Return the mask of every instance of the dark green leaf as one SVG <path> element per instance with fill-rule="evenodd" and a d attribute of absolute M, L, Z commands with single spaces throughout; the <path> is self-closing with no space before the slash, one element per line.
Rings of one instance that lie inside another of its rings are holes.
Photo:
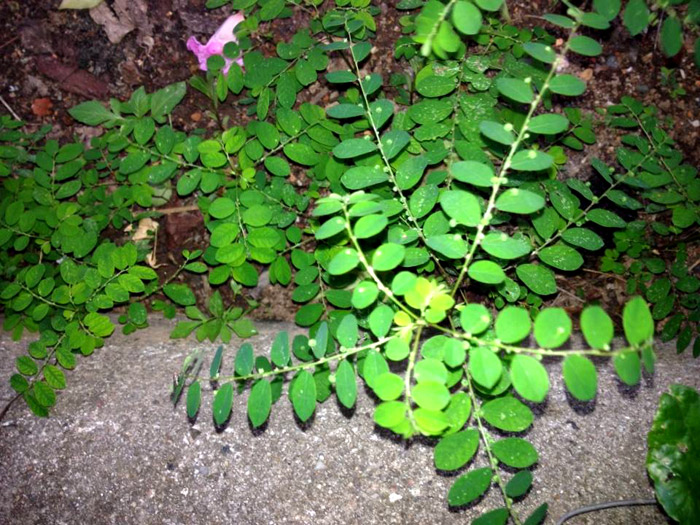
<path fill-rule="evenodd" d="M 513 133 L 513 127 L 510 123 L 506 125 L 491 121 L 484 120 L 480 122 L 479 127 L 480 131 L 488 138 L 496 142 L 509 146 L 515 142 L 515 137 Z"/>
<path fill-rule="evenodd" d="M 216 351 L 213 359 L 210 366 L 210 380 L 214 380 L 218 378 L 222 360 L 223 354 L 223 346 L 219 346 Z"/>
<path fill-rule="evenodd" d="M 553 135 L 566 131 L 569 125 L 568 119 L 562 115 L 553 113 L 551 114 L 547 114 L 539 115 L 531 119 L 528 125 L 528 130 L 534 133 L 540 134 Z"/>
<path fill-rule="evenodd" d="M 494 399 L 482 405 L 481 410 L 482 415 L 489 424 L 494 427 L 507 432 L 521 432 L 529 428 L 535 418 L 529 407 L 510 395 Z"/>
<path fill-rule="evenodd" d="M 572 271 L 576 270 L 582 266 L 584 262 L 583 258 L 579 252 L 572 248 L 564 244 L 557 244 L 557 245 L 546 247 L 541 250 L 538 255 L 540 260 L 553 267 L 565 271 Z"/>
<path fill-rule="evenodd" d="M 163 291 L 172 301 L 182 306 L 187 306 L 194 305 L 196 301 L 194 294 L 186 284 L 175 284 L 171 283 L 164 286 Z"/>
<path fill-rule="evenodd" d="M 570 355 L 564 360 L 562 369 L 566 386 L 570 393 L 577 399 L 583 401 L 590 401 L 595 397 L 597 389 L 597 373 L 594 365 L 588 358 L 578 355 Z"/>
<path fill-rule="evenodd" d="M 455 507 L 466 505 L 480 497 L 491 485 L 492 476 L 492 472 L 491 468 L 486 467 L 471 471 L 457 479 L 450 489 L 448 495 L 448 502 L 450 506 Z"/>
<path fill-rule="evenodd" d="M 355 403 L 357 394 L 357 390 L 355 374 L 352 364 L 346 360 L 342 360 L 338 366 L 335 377 L 335 386 L 338 399 L 342 405 L 349 409 L 353 407 Z"/>
<path fill-rule="evenodd" d="M 584 81 L 572 75 L 566 74 L 561 75 L 557 75 L 550 81 L 549 86 L 551 91 L 557 94 L 568 96 L 579 96 L 585 91 L 586 85 Z"/>
<path fill-rule="evenodd" d="M 527 470 L 523 470 L 516 473 L 506 485 L 506 493 L 509 498 L 517 498 L 525 494 L 530 488 L 532 484 L 533 478 L 531 471 Z"/>
<path fill-rule="evenodd" d="M 598 250 L 604 246 L 603 239 L 597 234 L 591 230 L 586 228 L 572 228 L 565 230 L 562 234 L 562 238 L 568 243 L 587 250 L 594 251 Z"/>
<path fill-rule="evenodd" d="M 480 30 L 482 23 L 482 15 L 478 8 L 470 2 L 459 0 L 454 6 L 452 13 L 452 21 L 455 27 L 462 33 L 466 35 L 476 35 Z"/>
<path fill-rule="evenodd" d="M 212 410 L 214 419 L 217 425 L 223 425 L 228 419 L 231 411 L 233 398 L 233 387 L 231 383 L 226 383 L 217 391 L 214 398 Z"/>
<path fill-rule="evenodd" d="M 492 449 L 494 454 L 500 461 L 508 466 L 515 468 L 526 468 L 531 466 L 538 461 L 538 454 L 532 444 L 524 439 L 512 437 L 501 439 L 492 444 Z"/>
<path fill-rule="evenodd" d="M 499 284 L 505 280 L 506 276 L 502 268 L 497 264 L 492 261 L 482 260 L 471 264 L 468 269 L 468 276 L 472 279 L 479 282 L 487 284 Z"/>
<path fill-rule="evenodd" d="M 377 145 L 373 141 L 359 138 L 354 138 L 345 140 L 333 148 L 333 154 L 340 159 L 345 159 L 357 157 L 374 151 L 377 149 Z"/>
<path fill-rule="evenodd" d="M 508 344 L 518 343 L 529 335 L 531 327 L 530 315 L 524 308 L 513 306 L 506 306 L 499 314 L 494 325 L 496 335 L 501 342 Z"/>
<path fill-rule="evenodd" d="M 440 196 L 439 201 L 442 208 L 448 216 L 459 224 L 471 227 L 477 226 L 481 219 L 481 210 L 477 198 L 472 194 L 468 192 L 460 190 L 449 190 L 443 192 Z"/>
<path fill-rule="evenodd" d="M 524 284 L 534 292 L 540 295 L 550 295 L 557 292 L 557 287 L 553 272 L 549 269 L 541 265 L 536 265 L 528 263 L 517 266 L 516 271 L 518 278 L 522 280 Z"/>
<path fill-rule="evenodd" d="M 479 444 L 479 434 L 477 429 L 468 429 L 445 437 L 440 440 L 434 450 L 434 462 L 437 469 L 445 471 L 452 471 L 457 470 L 469 462 L 476 452 Z"/>
<path fill-rule="evenodd" d="M 501 94 L 517 102 L 528 104 L 534 99 L 534 95 L 529 83 L 519 79 L 513 78 L 501 77 L 496 80 L 496 86 Z"/>
<path fill-rule="evenodd" d="M 626 6 L 623 15 L 623 21 L 625 26 L 633 37 L 635 36 L 643 31 L 648 26 L 650 13 L 645 0 L 630 0 Z"/>
<path fill-rule="evenodd" d="M 523 171 L 539 171 L 550 168 L 554 164 L 554 160 L 552 156 L 539 150 L 520 150 L 512 157 L 511 167 L 516 170 Z M 520 190 L 522 193 L 528 190 Z M 513 189 L 512 191 L 517 191 L 519 190 Z"/>
<path fill-rule="evenodd" d="M 623 312 L 623 327 L 627 341 L 632 345 L 638 345 L 643 343 L 652 338 L 654 331 L 654 323 L 648 306 L 642 297 L 636 296 L 625 305 Z"/>
<path fill-rule="evenodd" d="M 251 373 L 253 369 L 254 363 L 253 346 L 248 343 L 244 343 L 239 349 L 236 355 L 234 363 L 234 368 L 237 375 L 241 376 L 245 376 Z"/>
<path fill-rule="evenodd" d="M 290 399 L 297 417 L 303 422 L 307 421 L 315 411 L 316 403 L 316 385 L 313 376 L 304 369 L 296 374 L 290 389 Z"/>
<path fill-rule="evenodd" d="M 698 421 L 700 421 L 700 395 L 693 388 L 681 385 L 672 385 L 669 392 L 662 394 L 652 426 L 647 438 L 648 448 L 646 463 L 649 475 L 653 481 L 657 498 L 669 516 L 680 523 L 697 523 L 700 519 L 700 487 L 694 477 L 700 469 L 700 442 L 698 436 Z"/>
<path fill-rule="evenodd" d="M 290 354 L 288 334 L 285 330 L 278 334 L 273 342 L 271 349 L 271 360 L 277 367 L 282 368 L 289 364 Z"/>
<path fill-rule="evenodd" d="M 269 417 L 272 400 L 272 392 L 270 382 L 265 379 L 259 379 L 254 385 L 251 390 L 248 400 L 247 408 L 248 416 L 253 427 L 257 428 L 264 424 Z"/>
<path fill-rule="evenodd" d="M 523 46 L 524 51 L 534 58 L 542 62 L 549 64 L 553 63 L 556 57 L 556 54 L 552 47 L 541 43 L 527 42 Z"/>
<path fill-rule="evenodd" d="M 661 44 L 662 50 L 666 56 L 671 57 L 675 56 L 680 51 L 683 43 L 681 21 L 675 16 L 667 16 L 662 25 L 661 34 Z"/>
<path fill-rule="evenodd" d="M 68 110 L 69 114 L 76 120 L 90 126 L 96 126 L 104 123 L 108 121 L 118 119 L 119 117 L 107 109 L 98 101 L 88 101 L 77 105 Z"/>
<path fill-rule="evenodd" d="M 201 399 L 201 386 L 199 381 L 194 381 L 188 388 L 186 407 L 186 410 L 188 418 L 193 419 L 195 418 L 199 410 Z"/>
<path fill-rule="evenodd" d="M 549 389 L 549 380 L 547 372 L 543 365 L 533 357 L 520 354 L 515 356 L 511 364 L 511 378 L 515 389 L 524 399 L 535 402 L 542 402 L 545 398 Z"/>
<path fill-rule="evenodd" d="M 502 193 L 496 200 L 495 207 L 500 210 L 505 212 L 521 214 L 533 214 L 544 206 L 545 202 L 544 198 L 537 194 L 527 190 L 512 188 Z"/>
<path fill-rule="evenodd" d="M 639 354 L 635 351 L 626 351 L 615 356 L 613 360 L 615 369 L 618 375 L 623 382 L 631 386 L 635 385 L 639 382 L 641 375 L 641 363 L 639 358 Z"/>
<path fill-rule="evenodd" d="M 572 38 L 570 42 L 570 49 L 574 52 L 586 56 L 598 56 L 602 51 L 602 46 L 596 41 L 589 37 L 580 35 Z"/>

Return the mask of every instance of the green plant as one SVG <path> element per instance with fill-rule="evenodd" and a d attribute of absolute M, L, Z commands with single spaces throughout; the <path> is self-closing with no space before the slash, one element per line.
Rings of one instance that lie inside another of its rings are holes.
<path fill-rule="evenodd" d="M 653 481 L 657 499 L 669 516 L 680 523 L 687 524 L 696 523 L 700 518 L 700 484 L 697 479 L 700 472 L 700 395 L 693 388 L 682 385 L 672 385 L 667 393 L 662 394 L 652 427 L 647 437 L 648 449 L 646 464 L 649 475 Z"/>
<path fill-rule="evenodd" d="M 170 282 L 200 253 L 183 252 L 184 262 L 176 272 L 161 282 L 153 268 L 143 264 L 150 250 L 146 243 L 128 242 L 119 247 L 104 237 L 112 229 L 118 230 L 148 215 L 147 211 L 133 213 L 135 207 L 147 208 L 167 202 L 167 188 L 154 189 L 149 184 L 148 174 L 134 174 L 148 159 L 128 155 L 119 163 L 117 154 L 127 145 L 116 143 L 109 134 L 92 142 L 94 147 L 86 148 L 80 141 L 61 146 L 54 140 L 42 141 L 48 128 L 27 136 L 19 130 L 21 124 L 3 116 L 0 122 L 0 175 L 3 179 L 2 198 L 0 202 L 0 245 L 6 248 L 0 254 L 2 282 L 0 297 L 5 311 L 4 330 L 10 330 L 17 340 L 25 330 L 40 334 L 40 338 L 29 345 L 28 354 L 17 359 L 17 373 L 11 379 L 11 385 L 37 415 L 46 416 L 56 400 L 55 391 L 64 388 L 66 382 L 62 369 L 72 369 L 76 364 L 76 354 L 89 355 L 114 331 L 114 324 L 101 311 L 112 309 L 116 304 L 129 304 L 123 320 L 126 332 L 147 326 L 147 313 L 143 301 L 161 291 L 170 295 L 181 286 Z M 121 105 L 121 110 L 143 116 L 150 108 L 152 116 L 144 118 L 150 128 L 132 126 L 128 131 L 140 138 L 153 133 L 156 119 L 162 121 L 184 94 L 184 85 L 164 89 L 153 95 L 153 107 L 135 104 L 145 96 L 143 90 L 136 92 L 129 103 Z M 86 122 L 114 124 L 121 121 L 116 100 L 112 112 L 95 103 L 87 103 L 76 111 Z"/>
<path fill-rule="evenodd" d="M 519 29 L 500 17 L 501 1 L 401 1 L 403 36 L 396 44 L 393 55 L 409 69 L 386 78 L 370 70 L 377 9 L 364 0 L 339 0 L 322 11 L 316 1 L 299 5 L 311 16 L 309 26 L 275 47 L 277 57 L 263 56 L 257 22 L 272 13 L 286 17 L 285 2 L 232 2 L 247 12 L 236 43 L 223 50 L 231 59 L 243 51 L 244 67 L 233 64 L 224 76 L 222 57 L 210 57 L 207 73 L 189 83 L 208 97 L 220 130 L 208 137 L 176 131 L 167 118 L 186 90 L 183 82 L 152 94 L 137 90 L 128 102 L 84 102 L 70 112 L 76 120 L 108 129 L 87 151 L 79 144 L 60 147 L 10 128 L 2 138 L 3 199 L 0 204 L 3 288 L 1 298 L 16 337 L 25 329 L 40 331 L 42 339 L 20 358 L 13 386 L 40 416 L 53 404 L 53 372 L 86 344 L 99 344 L 115 327 L 103 313 L 122 303 L 126 331 L 146 326 L 145 298 L 158 298 L 152 306 L 172 316 L 179 305 L 190 320 L 180 320 L 171 336 L 227 341 L 255 333 L 245 312 L 256 303 L 245 296 L 267 269 L 270 282 L 293 287 L 297 324 L 309 328 L 309 336 L 279 333 L 266 357 L 246 343 L 238 348 L 230 373 L 222 369 L 224 347 L 217 349 L 205 379 L 215 383 L 213 418 L 217 425 L 225 424 L 232 410 L 234 391 L 250 386 L 247 409 L 253 427 L 262 426 L 291 376 L 287 392 L 298 419 L 308 421 L 318 403 L 335 394 L 344 407 L 355 406 L 358 374 L 379 399 L 374 422 L 407 439 L 419 433 L 436 439 L 435 467 L 448 472 L 462 469 L 481 448 L 490 465 L 458 476 L 447 498 L 450 505 L 458 508 L 478 498 L 493 482 L 503 494 L 504 506 L 481 518 L 481 523 L 521 522 L 513 501 L 528 493 L 538 453 L 524 437 L 502 437 L 501 432 L 522 433 L 533 423 L 532 410 L 515 396 L 537 404 L 545 399 L 551 383 L 541 360 L 549 355 L 563 357 L 563 380 L 573 397 L 587 402 L 597 395 L 597 372 L 589 356 L 611 357 L 622 382 L 635 385 L 654 365 L 652 314 L 642 296 L 630 298 L 621 316 L 627 344 L 613 345 L 613 321 L 599 305 L 582 310 L 579 323 L 588 348 L 563 349 L 574 329 L 567 311 L 544 304 L 559 292 L 557 277 L 575 272 L 610 242 L 611 232 L 627 232 L 640 202 L 670 234 L 690 231 L 697 222 L 697 173 L 680 158 L 654 111 L 629 98 L 608 110 L 607 124 L 625 131 L 613 166 L 594 160 L 599 179 L 564 178 L 568 155 L 596 141 L 594 117 L 572 107 L 555 110 L 586 91 L 583 80 L 558 70 L 566 53 L 597 57 L 601 44 L 584 33 L 600 26 L 601 13 L 586 13 L 565 1 L 567 14 L 545 14 L 562 41 L 543 28 Z M 149 240 L 115 246 L 105 235 L 144 218 L 154 218 L 173 193 L 196 201 L 208 235 L 204 249 L 184 252 L 176 273 L 160 277 L 142 263 L 153 248 Z M 187 415 L 196 418 L 201 403 L 203 354 L 199 349 L 186 359 L 173 387 L 174 403 L 186 391 Z M 203 313 L 192 290 L 178 278 L 183 271 L 203 275 L 214 289 Z M 337 94 L 337 102 L 325 109 L 300 98 L 321 80 Z M 218 116 L 220 105 L 231 102 L 248 106 L 249 123 L 237 126 Z M 62 292 L 40 291 L 45 271 Z M 545 503 L 525 523 L 539 523 L 547 512 Z M 37 200 L 35 186 L 48 185 L 49 200 Z M 479 297 L 494 297 L 497 314 Z"/>
<path fill-rule="evenodd" d="M 669 267 L 664 259 L 655 254 L 651 248 L 651 236 L 644 236 L 646 223 L 638 221 L 629 224 L 626 230 L 616 234 L 616 248 L 606 250 L 605 255 L 601 260 L 601 271 L 614 273 L 626 277 L 626 292 L 632 294 L 641 293 L 652 306 L 652 318 L 662 326 L 659 337 L 662 341 L 667 342 L 676 339 L 676 346 L 678 353 L 683 353 L 693 341 L 692 355 L 697 358 L 700 354 L 700 338 L 697 333 L 697 324 L 700 319 L 697 291 L 700 287 L 700 281 L 690 273 L 695 266 L 688 264 L 687 244 L 681 243 L 675 248 L 675 259 Z"/>
<path fill-rule="evenodd" d="M 669 57 L 677 55 L 683 47 L 683 28 L 687 32 L 696 34 L 700 23 L 700 2 L 696 0 L 628 0 L 622 15 L 623 23 L 633 37 L 643 32 L 651 25 L 657 26 L 659 30 L 660 42 L 662 52 Z M 595 0 L 594 4 L 602 16 L 601 29 L 604 22 L 609 22 L 617 16 L 621 8 L 621 0 Z M 700 68 L 700 38 L 696 38 L 694 45 L 694 58 L 696 65 Z M 680 10 L 685 7 L 685 14 Z"/>
<path fill-rule="evenodd" d="M 686 96 L 686 90 L 680 85 L 676 76 L 677 71 L 673 68 L 669 68 L 661 67 L 661 84 L 667 88 L 672 99 L 675 99 L 682 96 Z"/>

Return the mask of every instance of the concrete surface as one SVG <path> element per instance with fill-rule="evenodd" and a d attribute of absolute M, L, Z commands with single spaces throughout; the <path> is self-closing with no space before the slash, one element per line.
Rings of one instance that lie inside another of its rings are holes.
<path fill-rule="evenodd" d="M 285 396 L 274 408 L 265 431 L 252 432 L 245 415 L 246 394 L 235 399 L 233 417 L 221 433 L 212 425 L 209 394 L 195 426 L 188 424 L 183 403 L 174 411 L 168 400 L 171 379 L 195 341 L 169 341 L 170 322 L 162 322 L 126 338 L 115 334 L 97 354 L 80 361 L 49 420 L 34 418 L 21 402 L 14 405 L 0 424 L 0 524 L 50 523 L 61 524 L 216 524 L 220 523 L 263 524 L 410 524 L 467 523 L 482 512 L 501 505 L 500 494 L 493 486 L 479 504 L 456 512 L 447 507 L 446 494 L 455 477 L 434 472 L 430 443 L 420 440 L 407 445 L 387 437 L 372 425 L 373 400 L 361 392 L 353 418 L 342 414 L 333 397 L 319 407 L 311 424 L 300 427 Z M 540 462 L 534 467 L 535 483 L 528 497 L 516 505 L 523 517 L 544 501 L 550 504 L 548 524 L 575 507 L 603 501 L 654 496 L 644 469 L 645 439 L 660 394 L 674 381 L 700 388 L 700 360 L 676 355 L 671 345 L 660 345 L 657 372 L 635 389 L 623 388 L 603 360 L 597 401 L 589 406 L 572 403 L 563 390 L 559 362 L 549 363 L 553 388 L 528 435 L 540 453 Z M 668 522 L 654 505 L 605 511 L 572 519 L 569 524 L 655 524 Z M 27 342 L 15 343 L 4 332 L 0 338 L 0 402 L 2 407 L 12 394 L 7 381 L 15 358 Z M 252 340 L 257 353 L 267 353 L 277 331 L 291 326 L 272 323 L 259 326 L 261 334 Z M 223 367 L 231 367 L 234 346 Z M 480 452 L 474 465 L 485 463 Z M 216 345 L 202 344 L 212 352 Z"/>

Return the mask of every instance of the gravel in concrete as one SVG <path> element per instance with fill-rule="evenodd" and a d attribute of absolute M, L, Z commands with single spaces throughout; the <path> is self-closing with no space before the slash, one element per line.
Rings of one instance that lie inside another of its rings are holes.
<path fill-rule="evenodd" d="M 493 486 L 479 503 L 458 511 L 449 510 L 445 496 L 456 476 L 437 473 L 433 467 L 431 443 L 421 439 L 407 445 L 376 429 L 372 421 L 373 401 L 362 391 L 352 418 L 340 411 L 334 398 L 319 406 L 311 424 L 298 425 L 286 397 L 274 406 L 269 422 L 262 431 L 252 431 L 245 416 L 246 393 L 235 398 L 233 416 L 224 431 L 217 431 L 211 422 L 210 394 L 194 426 L 187 421 L 183 403 L 174 411 L 168 398 L 173 373 L 177 372 L 186 353 L 198 343 L 168 340 L 170 325 L 164 322 L 128 337 L 115 335 L 95 355 L 80 361 L 49 420 L 36 419 L 20 402 L 13 406 L 0 426 L 0 523 L 183 524 L 249 523 L 254 524 L 411 524 L 466 523 L 482 512 L 501 505 L 500 494 Z M 527 434 L 540 452 L 540 461 L 534 468 L 535 483 L 529 495 L 516 505 L 524 517 L 542 502 L 550 502 L 549 523 L 575 507 L 610 500 L 654 497 L 644 468 L 645 440 L 660 395 L 670 383 L 678 382 L 700 388 L 700 360 L 676 355 L 673 345 L 658 345 L 660 357 L 654 377 L 645 377 L 639 388 L 625 388 L 615 377 L 610 364 L 602 360 L 597 401 L 591 404 L 574 403 L 563 390 L 559 362 L 548 363 L 553 386 L 546 403 L 536 411 L 537 419 Z M 611 510 L 572 519 L 569 524 L 655 524 L 668 522 L 656 506 Z M 0 401 L 3 405 L 12 393 L 7 383 L 15 359 L 27 342 L 14 343 L 4 333 L 0 339 Z M 296 330 L 288 325 L 272 323 L 259 326 L 260 335 L 251 340 L 258 354 L 266 353 L 279 329 Z M 473 462 L 477 466 L 485 464 L 481 452 Z M 213 352 L 214 345 L 199 345 Z"/>

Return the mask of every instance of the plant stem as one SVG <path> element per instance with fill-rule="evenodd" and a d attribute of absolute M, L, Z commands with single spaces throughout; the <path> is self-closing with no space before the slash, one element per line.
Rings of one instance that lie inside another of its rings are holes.
<path fill-rule="evenodd" d="M 361 71 L 352 51 L 351 46 L 350 53 L 357 78 L 357 82 L 364 100 L 367 118 L 369 122 L 376 140 L 378 149 L 385 165 L 385 170 L 393 187 L 393 191 L 397 194 L 400 202 L 406 214 L 423 244 L 427 244 L 425 236 L 415 217 L 410 209 L 408 201 L 402 191 L 398 186 L 394 170 L 384 149 L 378 127 L 376 125 L 370 106 L 369 99 L 361 79 Z M 429 250 L 430 255 L 443 277 L 447 278 L 447 274 L 440 262 L 433 252 Z M 352 35 L 346 26 L 346 31 L 350 45 L 353 46 Z"/>
<path fill-rule="evenodd" d="M 480 437 L 487 455 L 491 469 L 501 492 L 504 501 L 509 514 L 515 525 L 522 525 L 517 512 L 513 507 L 512 499 L 507 496 L 505 484 L 499 472 L 498 461 L 494 456 L 491 447 L 492 438 L 483 425 L 480 415 L 480 410 L 479 401 L 474 391 L 470 374 L 465 365 L 464 370 L 465 377 L 462 383 L 467 386 L 467 390 L 472 404 L 473 415 L 476 422 Z"/>
<path fill-rule="evenodd" d="M 561 237 L 563 233 L 569 229 L 573 225 L 585 218 L 590 210 L 599 203 L 602 199 L 606 197 L 608 193 L 614 189 L 623 182 L 628 177 L 634 174 L 634 170 L 640 167 L 653 156 L 650 152 L 632 168 L 622 175 L 614 182 L 600 195 L 590 202 L 587 207 L 570 220 L 559 230 L 542 244 L 536 248 L 530 253 L 530 257 L 534 257 L 543 249 L 548 246 Z"/>
<path fill-rule="evenodd" d="M 655 141 L 645 126 L 643 122 L 639 117 L 632 109 L 632 108 L 626 105 L 626 107 L 630 110 L 650 144 L 652 152 L 656 154 L 663 165 L 665 169 L 673 180 L 677 188 L 677 189 L 688 203 L 692 202 L 687 192 L 685 187 L 681 184 L 673 170 L 669 166 L 664 156 L 659 152 Z M 660 144 L 664 145 L 665 141 Z"/>
<path fill-rule="evenodd" d="M 410 423 L 413 429 L 417 431 L 417 426 L 413 414 L 411 402 L 411 392 L 413 373 L 418 352 L 423 327 L 422 325 L 418 325 L 413 345 L 408 357 L 407 369 L 406 370 L 404 380 L 406 412 Z"/>
<path fill-rule="evenodd" d="M 225 381 L 231 381 L 238 382 L 250 380 L 256 380 L 271 376 L 275 376 L 304 369 L 318 366 L 329 362 L 343 359 L 363 351 L 379 347 L 383 345 L 394 337 L 385 337 L 375 342 L 362 346 L 352 348 L 342 352 L 321 358 L 316 361 L 303 363 L 260 373 L 254 373 L 242 376 L 221 376 L 218 380 Z"/>
<path fill-rule="evenodd" d="M 484 238 L 484 231 L 490 223 L 495 204 L 501 185 L 505 183 L 505 177 L 511 165 L 512 159 L 522 143 L 529 137 L 528 128 L 529 123 L 542 100 L 556 71 L 557 66 L 561 57 L 565 56 L 571 41 L 578 27 L 578 23 L 572 28 L 561 54 L 554 60 L 548 73 L 536 97 L 531 103 L 527 114 L 517 136 L 500 168 L 498 176 L 495 181 L 482 219 L 478 224 L 475 238 L 466 256 L 458 277 L 453 286 L 452 293 L 453 298 L 464 279 L 468 268 Z"/>

